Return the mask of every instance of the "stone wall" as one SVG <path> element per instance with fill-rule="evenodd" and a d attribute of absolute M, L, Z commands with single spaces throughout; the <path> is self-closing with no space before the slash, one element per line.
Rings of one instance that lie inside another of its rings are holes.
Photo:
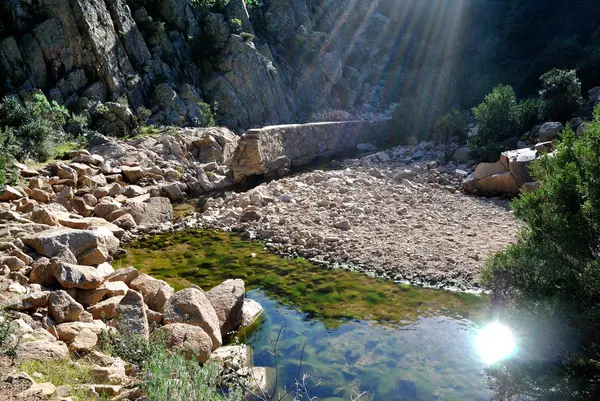
<path fill-rule="evenodd" d="M 328 157 L 340 153 L 353 150 L 358 143 L 386 144 L 392 140 L 391 120 L 369 121 L 326 122 L 318 123 L 270 126 L 258 129 L 251 129 L 241 137 L 234 155 L 231 168 L 236 182 L 242 182 L 245 178 L 250 176 L 284 172 L 292 166 L 306 165 L 318 157 Z"/>

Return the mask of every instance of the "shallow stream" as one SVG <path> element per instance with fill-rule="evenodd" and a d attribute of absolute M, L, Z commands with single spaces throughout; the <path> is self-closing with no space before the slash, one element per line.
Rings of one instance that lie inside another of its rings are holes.
<path fill-rule="evenodd" d="M 260 243 L 246 241 L 233 234 L 197 230 L 153 237 L 132 243 L 122 265 L 133 265 L 143 271 L 166 280 L 178 290 L 193 283 L 207 289 L 229 278 L 241 278 L 245 280 L 249 298 L 256 299 L 266 311 L 259 326 L 242 339 L 253 347 L 253 364 L 270 368 L 270 379 L 273 383 L 276 373 L 272 342 L 283 324 L 283 330 L 278 345 L 278 388 L 293 386 L 302 359 L 301 372 L 310 376 L 307 380 L 311 395 L 322 401 L 349 400 L 355 387 L 368 394 L 359 400 L 490 400 L 493 394 L 488 387 L 484 364 L 476 349 L 476 333 L 484 322 L 487 299 L 483 296 L 412 287 L 337 269 L 331 270 L 314 265 L 304 259 L 285 259 L 267 252 Z"/>

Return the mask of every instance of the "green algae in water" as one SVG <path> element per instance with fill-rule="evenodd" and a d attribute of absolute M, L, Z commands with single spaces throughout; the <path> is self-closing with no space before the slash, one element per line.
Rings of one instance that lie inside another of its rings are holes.
<path fill-rule="evenodd" d="M 207 290 L 229 278 L 240 278 L 245 281 L 247 290 L 260 289 L 283 304 L 291 306 L 310 316 L 324 320 L 329 326 L 335 326 L 345 319 L 359 319 L 397 324 L 415 321 L 420 317 L 452 314 L 476 320 L 482 316 L 487 306 L 487 298 L 476 295 L 418 288 L 408 285 L 396 284 L 388 280 L 371 278 L 363 274 L 321 267 L 301 258 L 283 258 L 268 252 L 261 243 L 244 240 L 239 235 L 210 230 L 180 231 L 174 234 L 164 234 L 130 243 L 126 259 L 119 261 L 122 267 L 132 265 L 144 272 L 167 281 L 178 290 L 196 283 Z"/>
<path fill-rule="evenodd" d="M 178 290 L 194 283 L 208 289 L 230 278 L 244 278 L 250 298 L 257 300 L 265 309 L 261 322 L 255 329 L 239 334 L 253 348 L 253 364 L 268 367 L 271 383 L 275 375 L 271 340 L 283 325 L 283 334 L 278 345 L 279 375 L 279 388 L 293 386 L 302 349 L 305 343 L 302 372 L 310 375 L 309 384 L 318 384 L 310 393 L 324 401 L 350 400 L 348 388 L 357 381 L 361 390 L 370 392 L 360 400 L 395 400 L 489 400 L 493 396 L 487 386 L 483 363 L 473 348 L 477 325 L 474 321 L 483 320 L 488 298 L 474 295 L 416 288 L 337 269 L 332 270 L 317 266 L 304 259 L 281 258 L 266 251 L 261 243 L 242 240 L 238 235 L 206 230 L 195 230 L 153 237 L 130 244 L 127 258 L 119 262 L 123 267 L 133 265 L 143 271 L 166 280 Z"/>

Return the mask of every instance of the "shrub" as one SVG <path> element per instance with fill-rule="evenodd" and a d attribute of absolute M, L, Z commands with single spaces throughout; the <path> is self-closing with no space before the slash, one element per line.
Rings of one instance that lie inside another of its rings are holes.
<path fill-rule="evenodd" d="M 566 70 L 554 69 L 540 76 L 542 84 L 542 88 L 539 93 L 538 107 L 539 117 L 544 120 L 549 119 L 564 122 L 568 120 L 576 114 L 580 108 L 583 102 L 581 91 L 581 83 L 576 74 L 576 70 Z"/>
<path fill-rule="evenodd" d="M 110 355 L 119 357 L 128 363 L 141 367 L 149 360 L 153 358 L 160 350 L 163 344 L 161 339 L 156 338 L 151 343 L 140 336 L 133 333 L 127 336 L 120 335 L 119 333 L 114 332 L 102 331 L 99 336 L 100 349 L 104 352 Z"/>
<path fill-rule="evenodd" d="M 145 380 L 140 387 L 147 392 L 149 401 L 193 400 L 204 401 L 240 401 L 244 399 L 242 390 L 236 386 L 231 386 L 226 393 L 220 389 L 220 382 L 221 368 L 218 364 L 210 362 L 201 367 L 195 360 L 189 360 L 180 354 L 169 354 L 165 349 L 155 355 L 142 366 L 145 374 Z"/>
<path fill-rule="evenodd" d="M 505 140 L 519 135 L 528 128 L 526 124 L 531 123 L 532 104 L 530 100 L 523 102 L 518 102 L 513 88 L 507 85 L 499 85 L 489 94 L 485 98 L 483 102 L 472 110 L 478 125 L 476 133 L 469 138 L 469 145 L 477 158 L 487 161 L 496 161 L 501 151 L 506 150 L 500 143 Z"/>
<path fill-rule="evenodd" d="M 250 8 L 254 8 L 256 9 L 262 7 L 262 0 L 245 0 L 248 7 Z"/>
<path fill-rule="evenodd" d="M 54 148 L 56 144 L 64 141 L 66 136 L 62 128 L 69 117 L 68 111 L 54 101 L 50 102 L 44 95 L 35 94 L 32 100 L 23 104 L 17 99 L 13 97 L 5 98 L 0 104 L 0 128 L 6 132 L 11 129 L 17 142 L 18 146 L 10 150 L 19 159 L 31 158 L 42 161 L 46 160 L 54 155 Z"/>
<path fill-rule="evenodd" d="M 198 102 L 197 105 L 200 116 L 194 119 L 194 125 L 200 127 L 210 127 L 215 126 L 215 119 L 213 110 L 209 104 L 202 102 Z"/>
<path fill-rule="evenodd" d="M 140 106 L 137 110 L 137 116 L 140 126 L 144 126 L 147 124 L 148 120 L 152 115 L 152 112 L 144 106 Z"/>
<path fill-rule="evenodd" d="M 229 3 L 230 0 L 190 0 L 190 5 L 195 8 L 201 10 L 207 10 L 213 8 L 219 11 L 223 10 Z"/>
<path fill-rule="evenodd" d="M 467 131 L 467 118 L 465 114 L 456 109 L 455 109 L 450 112 L 438 118 L 434 125 L 433 132 L 433 139 L 440 143 L 444 144 L 448 142 L 455 137 L 458 141 L 462 141 L 466 139 Z"/>
<path fill-rule="evenodd" d="M 236 18 L 233 18 L 229 20 L 229 24 L 232 32 L 236 34 L 240 34 L 242 31 L 242 22 L 240 19 Z"/>
<path fill-rule="evenodd" d="M 540 393 L 540 399 L 591 399 L 600 389 L 600 366 L 596 363 L 600 357 L 600 245 L 600 182 L 597 178 L 600 167 L 600 108 L 597 108 L 595 119 L 580 138 L 568 128 L 552 156 L 543 157 L 532 164 L 532 174 L 540 184 L 540 189 L 523 195 L 513 203 L 514 215 L 526 224 L 517 243 L 506 250 L 495 255 L 488 261 L 482 275 L 483 282 L 492 292 L 494 298 L 504 304 L 513 306 L 508 315 L 510 319 L 519 320 L 527 333 L 521 346 L 523 354 L 533 353 L 540 362 L 534 365 L 513 362 L 494 370 L 495 377 L 505 385 L 505 391 L 524 391 L 520 386 L 528 384 L 529 390 Z M 556 386 L 543 385 L 544 382 L 557 382 Z"/>

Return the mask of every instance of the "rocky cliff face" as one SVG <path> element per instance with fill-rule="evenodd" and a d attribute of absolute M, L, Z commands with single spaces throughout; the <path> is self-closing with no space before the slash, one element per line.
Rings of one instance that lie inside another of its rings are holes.
<path fill-rule="evenodd" d="M 422 119 L 429 120 L 452 107 L 472 107 L 497 83 L 523 79 L 517 74 L 507 77 L 505 72 L 514 69 L 510 31 L 500 29 L 507 18 L 512 21 L 520 15 L 514 8 L 501 2 L 454 0 L 382 0 L 371 2 L 356 0 L 3 0 L 0 5 L 0 96 L 16 93 L 23 97 L 41 88 L 49 97 L 78 110 L 93 108 L 93 102 L 113 101 L 125 96 L 134 112 L 142 105 L 152 109 L 151 123 L 192 126 L 203 125 L 208 104 L 216 107 L 217 123 L 238 130 L 273 124 L 309 121 L 315 111 L 342 109 L 358 113 L 379 112 L 392 103 L 408 99 L 410 108 L 432 114 Z M 532 62 L 543 59 L 555 66 L 551 45 L 548 49 L 518 57 Z M 588 0 L 570 11 L 570 16 L 584 15 L 595 4 Z M 583 40 L 594 29 L 580 22 Z M 545 65 L 540 60 L 532 73 L 536 80 Z M 560 28 L 572 32 L 571 25 Z M 577 59 L 568 61 L 573 68 Z"/>
<path fill-rule="evenodd" d="M 206 112 L 205 103 L 216 105 L 217 123 L 238 130 L 272 124 L 308 121 L 314 111 L 342 109 L 361 112 L 378 111 L 403 97 L 415 97 L 416 93 L 427 93 L 427 103 L 422 109 L 432 109 L 430 102 L 454 103 L 449 97 L 456 79 L 450 79 L 456 71 L 462 53 L 455 48 L 461 37 L 462 2 L 439 0 L 428 2 L 382 0 L 377 2 L 350 0 L 259 0 L 248 4 L 246 0 L 3 0 L 0 21 L 0 96 L 16 93 L 23 97 L 40 88 L 51 98 L 77 110 L 93 109 L 94 102 L 114 101 L 126 97 L 133 112 L 141 105 L 152 109 L 151 123 L 174 125 L 200 125 Z"/>
<path fill-rule="evenodd" d="M 259 52 L 254 43 L 231 33 L 228 10 L 237 15 L 246 11 L 242 0 L 233 1 L 228 8 L 204 7 L 188 0 L 150 1 L 102 0 L 41 1 L 7 0 L 3 3 L 0 31 L 0 72 L 3 78 L 0 91 L 3 95 L 15 93 L 25 97 L 36 89 L 42 89 L 50 98 L 74 108 L 86 109 L 91 102 L 113 100 L 125 95 L 134 110 L 141 106 L 152 107 L 154 121 L 167 124 L 190 125 L 203 116 L 199 102 L 218 102 L 220 123 L 236 128 L 292 120 L 291 107 L 285 97 L 284 88 L 273 62 Z"/>
<path fill-rule="evenodd" d="M 153 110 L 151 122 L 178 125 L 197 125 L 205 111 L 198 103 L 217 104 L 217 122 L 239 130 L 263 125 L 306 120 L 312 111 L 326 109 L 353 109 L 362 104 L 378 104 L 372 100 L 385 62 L 380 56 L 388 51 L 389 44 L 380 37 L 390 23 L 388 18 L 353 1 L 265 0 L 249 10 L 243 0 L 219 1 L 155 0 L 3 0 L 0 19 L 0 95 L 15 94 L 25 98 L 37 89 L 43 90 L 50 98 L 77 110 L 93 108 L 94 102 L 114 101 L 125 95 L 133 111 L 143 105 Z"/>

